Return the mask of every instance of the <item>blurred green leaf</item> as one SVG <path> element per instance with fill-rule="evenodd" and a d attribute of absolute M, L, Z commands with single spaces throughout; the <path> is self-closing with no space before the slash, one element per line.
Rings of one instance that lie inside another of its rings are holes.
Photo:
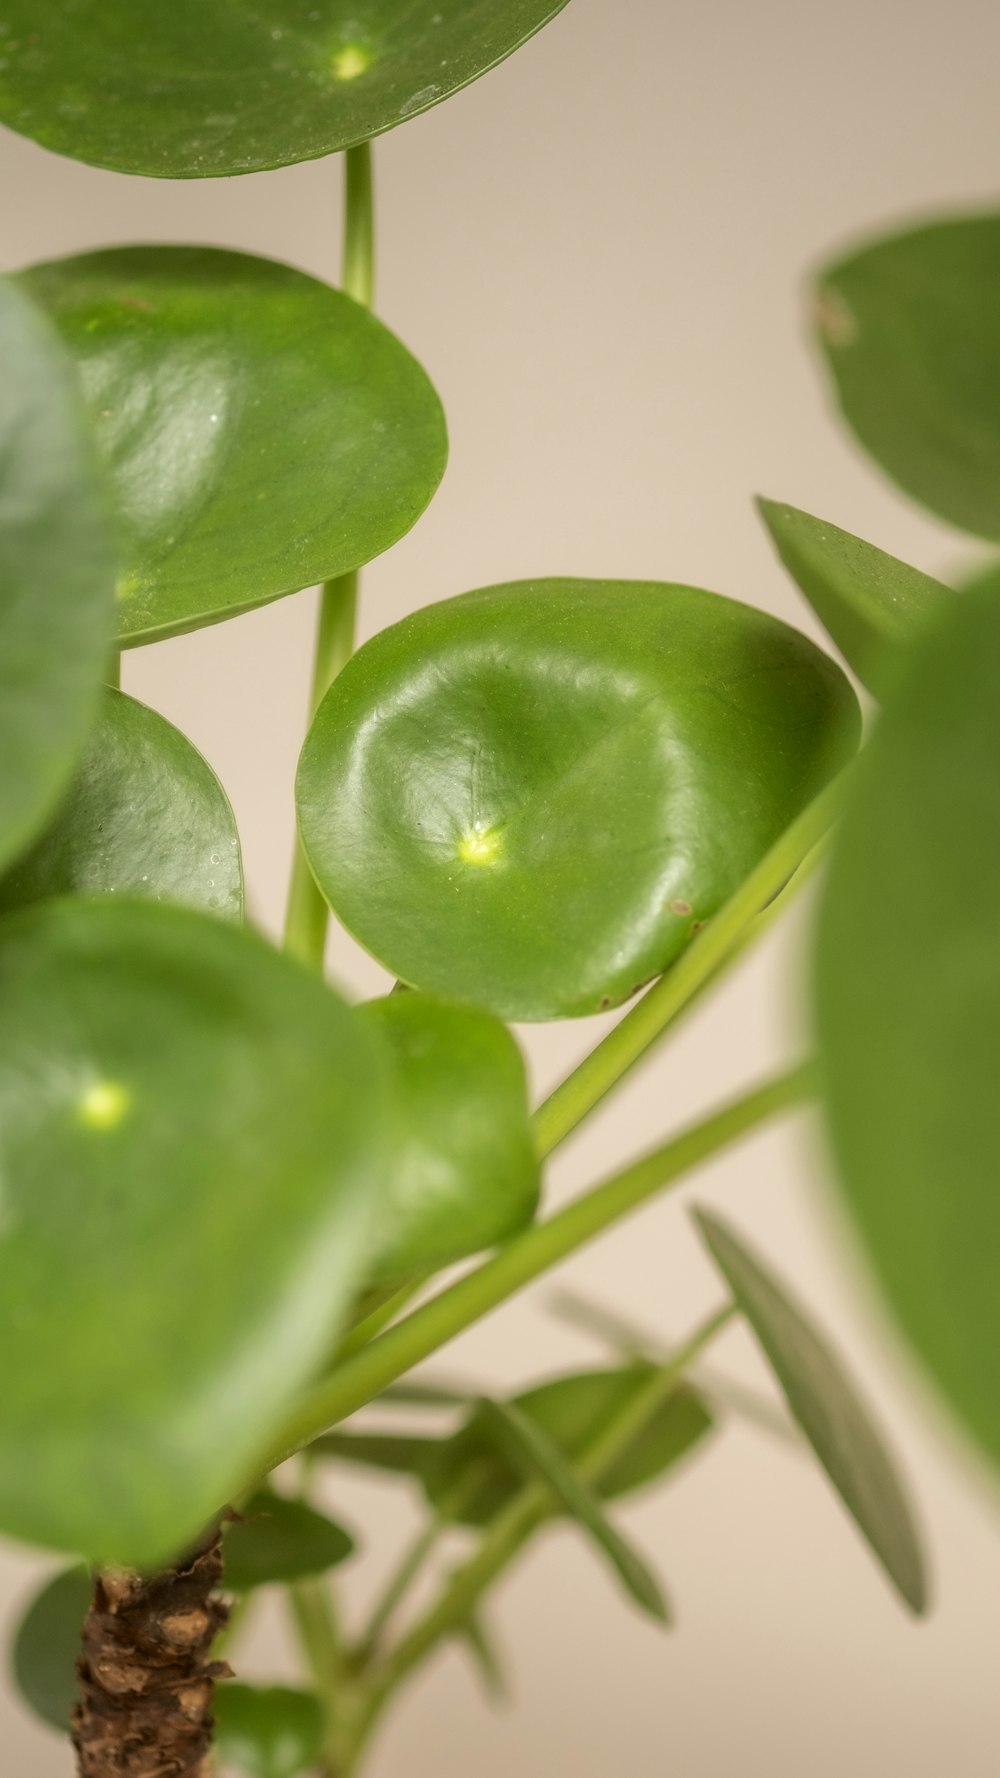
<path fill-rule="evenodd" d="M 314 1694 L 282 1687 L 254 1687 L 226 1682 L 218 1687 L 215 1695 L 216 1745 L 221 1760 L 253 1778 L 294 1778 L 316 1767 L 321 1758 L 325 1727 L 322 1706 Z"/>
<path fill-rule="evenodd" d="M 361 1466 L 403 1475 L 423 1477 L 438 1455 L 442 1439 L 407 1435 L 334 1432 L 320 1437 L 309 1446 L 311 1456 L 332 1458 Z"/>
<path fill-rule="evenodd" d="M 94 1585 L 86 1569 L 78 1566 L 58 1574 L 41 1588 L 29 1605 L 16 1630 L 12 1651 L 12 1674 L 22 1698 L 43 1722 L 65 1734 L 69 1732 L 70 1718 L 78 1697 L 76 1662 L 81 1653 L 81 1639 Z"/>
<path fill-rule="evenodd" d="M 494 1640 L 487 1628 L 481 1615 L 474 1615 L 468 1619 L 463 1627 L 461 1639 L 470 1655 L 488 1698 L 495 1704 L 505 1704 L 510 1699 L 510 1690 L 505 1671 Z"/>
<path fill-rule="evenodd" d="M 224 1536 L 224 1570 L 226 1587 L 237 1593 L 276 1583 L 290 1583 L 306 1577 L 322 1574 L 344 1561 L 355 1549 L 354 1539 L 343 1527 L 305 1503 L 263 1489 L 242 1506 L 241 1519 L 227 1524 Z"/>

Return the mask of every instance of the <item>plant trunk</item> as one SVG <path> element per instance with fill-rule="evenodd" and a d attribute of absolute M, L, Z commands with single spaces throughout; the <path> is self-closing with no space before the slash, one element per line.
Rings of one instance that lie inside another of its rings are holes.
<path fill-rule="evenodd" d="M 84 1631 L 82 1657 L 78 1664 L 81 1699 L 74 1713 L 72 1732 L 81 1778 L 208 1778 L 211 1768 L 214 1681 L 229 1674 L 226 1664 L 210 1659 L 213 1643 L 228 1619 L 228 1607 L 216 1594 L 222 1578 L 221 1536 L 218 1532 L 189 1561 L 148 1579 L 130 1572 L 108 1572 L 98 1578 Z"/>

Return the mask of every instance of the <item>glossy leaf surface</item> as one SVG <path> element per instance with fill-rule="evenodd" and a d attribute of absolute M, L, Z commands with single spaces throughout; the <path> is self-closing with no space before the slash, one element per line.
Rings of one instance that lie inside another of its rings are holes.
<path fill-rule="evenodd" d="M 5 9 L 5 62 L 0 75 L 0 119 L 52 150 L 119 171 L 167 177 L 201 177 L 245 173 L 322 156 L 365 140 L 429 109 L 503 60 L 561 10 L 567 0 L 271 0 L 266 9 L 237 0 L 173 0 L 173 5 L 137 8 L 133 0 L 45 0 L 10 0 Z"/>
<path fill-rule="evenodd" d="M 313 1694 L 284 1687 L 257 1687 L 228 1683 L 219 1686 L 215 1694 L 216 1744 L 222 1761 L 250 1778 L 292 1778 L 316 1768 L 321 1757 L 325 1718 L 319 1701 Z"/>
<path fill-rule="evenodd" d="M 142 247 L 110 250 L 38 265 L 20 276 L 20 284 L 50 314 L 75 361 L 118 511 L 124 564 L 118 587 L 118 639 L 127 647 L 210 624 L 357 567 L 397 541 L 419 517 L 443 474 L 447 446 L 441 406 L 422 369 L 376 319 L 341 293 L 284 264 L 214 248 Z"/>
<path fill-rule="evenodd" d="M 581 1458 L 609 1421 L 618 1416 L 647 1387 L 656 1370 L 643 1364 L 621 1368 L 572 1374 L 545 1383 L 516 1397 L 513 1406 L 539 1427 L 571 1463 Z M 424 1472 L 429 1498 L 439 1514 L 473 1526 L 483 1526 L 509 1503 L 522 1481 L 518 1468 L 499 1449 L 481 1406 L 462 1429 L 441 1443 L 435 1463 L 426 1462 Z M 646 1426 L 602 1476 L 597 1492 L 610 1501 L 655 1481 L 697 1445 L 714 1424 L 697 1394 L 682 1384 L 664 1402 Z"/>
<path fill-rule="evenodd" d="M 191 743 L 161 715 L 118 691 L 105 688 L 96 723 L 69 794 L 40 840 L 0 881 L 0 913 L 57 896 L 118 894 L 180 903 L 239 922 L 243 914 L 242 862 L 233 812 L 218 779 Z"/>
<path fill-rule="evenodd" d="M 912 641 L 936 610 L 952 596 L 945 585 L 841 529 L 793 507 L 762 499 L 757 503 L 781 559 L 850 666 L 869 690 L 879 696 L 895 681 L 901 651 Z"/>
<path fill-rule="evenodd" d="M 302 1501 L 286 1498 L 268 1490 L 257 1493 L 241 1508 L 241 1521 L 226 1525 L 224 1537 L 224 1570 L 226 1587 L 238 1593 L 274 1583 L 287 1583 L 326 1572 L 349 1557 L 355 1548 L 353 1537 L 334 1521 Z"/>
<path fill-rule="evenodd" d="M 295 1393 L 327 1350 L 360 1281 L 391 1145 L 391 1107 L 385 1058 L 339 1000 L 320 983 L 244 931 L 187 910 L 109 899 L 53 903 L 12 916 L 0 925 L 0 1164 L 5 1190 L 0 1259 L 0 1527 L 15 1536 L 78 1552 L 94 1562 L 149 1566 L 177 1552 L 246 1480 Z"/>
<path fill-rule="evenodd" d="M 1000 406 L 995 395 L 1000 377 L 1000 214 L 947 220 L 875 241 L 823 272 L 817 293 L 817 319 L 822 343 L 847 422 L 880 466 L 911 496 L 954 525 L 987 538 L 1000 539 Z"/>
<path fill-rule="evenodd" d="M 94 1586 L 86 1568 L 73 1567 L 47 1582 L 33 1599 L 17 1627 L 12 1650 L 12 1672 L 20 1694 L 38 1718 L 64 1734 L 69 1732 L 70 1718 L 78 1696 L 76 1662 L 80 1653 L 82 1633 Z"/>
<path fill-rule="evenodd" d="M 670 963 L 857 744 L 857 701 L 839 668 L 799 634 L 760 612 L 696 589 L 656 584 L 554 580 L 494 587 L 426 608 L 372 639 L 339 676 L 318 713 L 303 753 L 298 780 L 299 828 L 316 877 L 339 918 L 388 968 L 411 985 L 483 1003 L 506 1019 L 536 1020 L 594 1012 L 621 1002 Z"/>
<path fill-rule="evenodd" d="M 0 281 L 0 760 L 0 868 L 33 839 L 65 789 L 92 717 L 112 635 L 115 568 L 106 498 L 98 479 L 71 365 L 39 315 L 14 287 Z"/>
<path fill-rule="evenodd" d="M 919 1540 L 905 1495 L 893 1463 L 865 1405 L 840 1360 L 797 1303 L 728 1225 L 702 1211 L 695 1215 L 699 1229 L 738 1306 L 752 1328 L 787 1399 L 790 1410 L 812 1446 L 827 1475 L 906 1603 L 918 1614 L 926 1607 L 926 1578 Z"/>
<path fill-rule="evenodd" d="M 1000 1341 L 1000 1127 L 996 1116 L 1000 1043 L 1000 578 L 959 597 L 913 654 L 905 681 L 881 717 L 835 846 L 819 933 L 817 1003 L 827 1110 L 842 1189 L 869 1254 L 903 1328 L 951 1403 L 996 1463 L 1000 1463 L 1000 1406 L 996 1356 Z"/>
<path fill-rule="evenodd" d="M 499 1021 L 483 1010 L 412 993 L 390 996 L 359 1008 L 359 1016 L 375 1028 L 395 1059 L 402 1145 L 393 1168 L 373 1281 L 387 1283 L 420 1272 L 429 1273 L 500 1242 L 533 1220 L 538 1200 L 538 1168 L 530 1127 L 524 1066 L 515 1041 Z"/>

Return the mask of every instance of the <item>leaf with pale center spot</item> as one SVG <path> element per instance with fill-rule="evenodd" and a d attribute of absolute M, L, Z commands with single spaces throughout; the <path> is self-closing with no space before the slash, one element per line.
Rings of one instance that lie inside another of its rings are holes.
<path fill-rule="evenodd" d="M 315 1770 L 321 1758 L 325 1725 L 322 1705 L 314 1694 L 286 1687 L 256 1687 L 226 1682 L 217 1688 L 214 1704 L 216 1723 L 215 1743 L 222 1761 L 250 1778 L 298 1778 L 299 1774 Z"/>

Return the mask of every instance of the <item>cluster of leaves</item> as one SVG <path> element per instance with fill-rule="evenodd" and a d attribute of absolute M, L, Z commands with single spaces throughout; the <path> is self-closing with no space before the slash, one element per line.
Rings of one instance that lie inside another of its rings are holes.
<path fill-rule="evenodd" d="M 658 582 L 531 580 L 446 598 L 374 637 L 334 678 L 330 640 L 353 598 L 356 571 L 408 531 L 436 490 L 447 456 L 442 408 L 423 369 L 365 307 L 370 264 L 337 291 L 289 267 L 223 250 L 143 246 L 38 265 L 0 285 L 0 966 L 0 1529 L 75 1558 L 28 1609 L 14 1653 L 22 1690 L 44 1719 L 65 1728 L 89 1564 L 168 1562 L 233 1500 L 226 1572 L 236 1594 L 289 1585 L 313 1670 L 310 1691 L 224 1687 L 219 1711 L 223 1746 L 255 1778 L 289 1778 L 321 1761 L 345 1775 L 391 1688 L 446 1635 L 461 1635 L 493 1672 L 479 1601 L 500 1570 L 551 1517 L 572 1517 L 644 1611 L 668 1619 L 664 1590 L 609 1516 L 607 1503 L 670 1472 L 713 1428 L 712 1392 L 684 1380 L 691 1361 L 734 1312 L 753 1328 L 801 1430 L 906 1602 L 924 1608 L 924 1566 L 903 1490 L 865 1407 L 811 1319 L 731 1228 L 699 1218 L 728 1303 L 678 1354 L 639 1349 L 506 1402 L 450 1399 L 461 1420 L 444 1434 L 328 1430 L 463 1327 L 750 1123 L 801 1097 L 802 1079 L 761 1091 L 607 1182 L 559 1218 L 536 1224 L 541 1159 L 765 920 L 847 797 L 820 922 L 817 975 L 820 1075 L 846 1197 L 904 1328 L 972 1430 L 1000 1458 L 1000 1407 L 989 1360 L 999 1316 L 992 1063 L 1000 1045 L 1000 824 L 993 818 L 1000 586 L 992 576 L 962 597 L 849 534 L 785 505 L 761 506 L 780 556 L 850 667 L 886 708 L 856 768 L 861 712 L 843 669 L 794 629 L 710 591 Z M 365 256 L 368 139 L 471 82 L 562 9 L 550 0 L 281 0 L 260 15 L 229 0 L 181 0 L 141 17 L 123 0 L 65 0 L 40 19 L 31 0 L 10 0 L 0 117 L 53 149 L 126 172 L 178 177 L 240 173 L 349 149 L 349 252 Z M 999 218 L 945 223 L 871 246 L 822 278 L 818 323 L 848 421 L 879 462 L 936 513 L 1000 540 Z M 102 681 L 116 652 L 213 623 L 324 581 L 316 708 L 297 775 L 300 875 L 284 954 L 244 926 L 240 845 L 226 795 L 206 763 L 169 723 Z M 432 1531 L 462 1525 L 479 1539 L 426 1618 L 387 1650 L 383 1633 L 409 1575 L 355 1645 L 326 1648 L 326 1594 L 312 1589 L 355 1548 L 342 1527 L 265 1480 L 280 1458 L 308 1446 L 308 1464 L 371 1464 L 420 1485 Z M 659 982 L 534 1123 L 510 1021 L 576 1017 L 618 1005 Z M 321 977 L 328 907 L 408 990 L 350 1009 Z M 496 1258 L 381 1335 L 411 1291 L 452 1263 L 499 1246 Z"/>

